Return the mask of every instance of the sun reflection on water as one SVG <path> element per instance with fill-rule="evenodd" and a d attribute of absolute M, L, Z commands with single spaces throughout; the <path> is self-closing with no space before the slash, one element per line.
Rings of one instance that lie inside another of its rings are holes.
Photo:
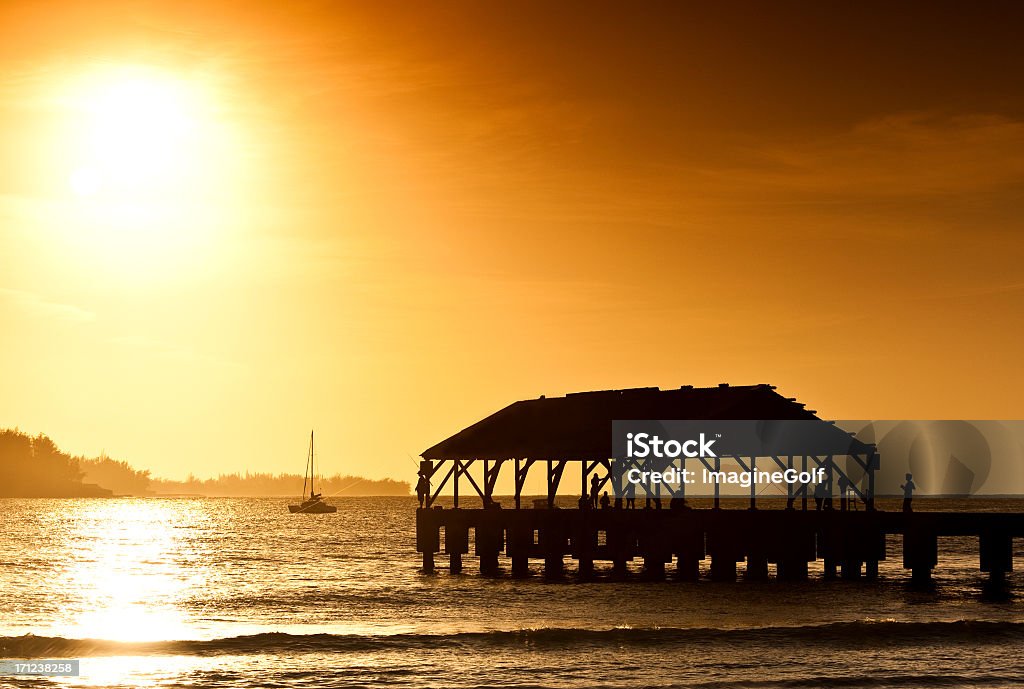
<path fill-rule="evenodd" d="M 63 637 L 106 639 L 120 641 L 155 641 L 188 638 L 189 625 L 183 602 L 192 589 L 201 585 L 205 575 L 203 567 L 189 565 L 195 561 L 195 547 L 184 538 L 178 525 L 195 516 L 188 514 L 188 505 L 162 501 L 119 500 L 80 502 L 78 512 L 67 526 L 66 561 L 62 590 L 73 592 L 74 598 L 66 603 L 64 613 L 55 631 Z"/>

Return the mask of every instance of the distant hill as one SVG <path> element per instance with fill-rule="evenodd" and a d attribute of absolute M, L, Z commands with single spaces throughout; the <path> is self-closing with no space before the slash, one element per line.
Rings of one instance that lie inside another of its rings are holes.
<path fill-rule="evenodd" d="M 108 497 L 112 495 L 150 496 L 155 495 L 184 494 L 210 496 L 297 496 L 302 491 L 303 476 L 294 474 L 230 474 L 204 480 L 190 475 L 184 482 L 151 477 L 150 471 L 133 469 L 126 461 L 115 460 L 103 455 L 93 458 L 71 455 L 59 449 L 51 439 L 42 434 L 34 437 L 14 429 L 0 431 L 0 497 Z M 374 480 L 355 476 L 335 475 L 317 481 L 317 490 L 325 495 L 366 496 L 410 495 L 410 482 L 387 479 Z"/>

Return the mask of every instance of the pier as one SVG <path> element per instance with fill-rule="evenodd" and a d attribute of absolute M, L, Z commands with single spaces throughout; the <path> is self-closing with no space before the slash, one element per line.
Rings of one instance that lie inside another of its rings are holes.
<path fill-rule="evenodd" d="M 769 385 L 719 386 L 713 388 L 641 389 L 588 392 L 516 402 L 424 451 L 419 472 L 429 485 L 416 516 L 416 545 L 426 572 L 435 570 L 437 555 L 447 556 L 450 572 L 462 573 L 466 557 L 475 556 L 481 575 L 499 575 L 504 554 L 511 576 L 529 576 L 531 560 L 542 562 L 544 575 L 557 578 L 572 569 L 582 580 L 594 575 L 596 562 L 611 563 L 611 576 L 626 577 L 639 561 L 644 579 L 698 580 L 704 563 L 712 581 L 735 581 L 742 567 L 744 579 L 767 580 L 773 571 L 779 581 L 807 580 L 810 564 L 821 560 L 825 578 L 877 578 L 889 535 L 901 536 L 903 566 L 913 582 L 928 582 L 939 561 L 939 538 L 951 536 L 977 537 L 980 570 L 998 585 L 1013 568 L 1013 538 L 1024 536 L 1024 514 L 996 513 L 882 511 L 875 508 L 875 473 L 881 462 L 876 446 L 859 441 Z M 772 436 L 768 445 L 722 457 L 681 458 L 660 465 L 684 471 L 688 462 L 707 471 L 721 471 L 723 459 L 750 473 L 763 469 L 811 471 L 823 477 L 820 509 L 809 508 L 808 486 L 787 485 L 783 509 L 761 509 L 754 484 L 744 505 L 725 510 L 719 484 L 705 497 L 711 508 L 691 509 L 683 486 L 637 500 L 648 509 L 626 509 L 623 499 L 623 466 L 637 466 L 614 455 L 611 426 L 620 421 L 653 419 L 721 420 L 793 420 L 811 424 L 812 432 L 793 437 Z M 563 475 L 570 464 L 580 468 L 579 509 L 558 508 L 556 498 Z M 523 491 L 532 468 L 544 468 L 547 493 L 531 507 L 523 505 Z M 502 505 L 494 493 L 503 466 L 513 472 L 514 494 Z M 592 502 L 593 491 L 613 487 L 616 499 L 601 508 Z M 444 509 L 436 501 L 447 487 L 453 503 Z"/>

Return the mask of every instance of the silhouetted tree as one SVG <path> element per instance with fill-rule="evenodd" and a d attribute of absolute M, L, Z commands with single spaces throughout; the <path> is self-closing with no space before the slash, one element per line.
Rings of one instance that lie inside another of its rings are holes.
<path fill-rule="evenodd" d="M 50 438 L 42 434 L 33 438 L 17 430 L 0 430 L 0 495 L 21 497 L 44 496 L 80 495 L 85 493 L 78 459 L 60 450 Z"/>

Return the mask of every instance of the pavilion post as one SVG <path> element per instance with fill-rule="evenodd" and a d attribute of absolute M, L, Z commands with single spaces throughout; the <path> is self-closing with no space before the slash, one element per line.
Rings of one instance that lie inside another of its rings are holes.
<path fill-rule="evenodd" d="M 833 501 L 833 492 L 834 488 L 833 481 L 833 455 L 827 455 L 825 463 L 826 469 L 826 476 L 827 486 L 825 504 L 825 509 L 831 509 Z"/>
<path fill-rule="evenodd" d="M 720 482 L 716 479 L 714 483 L 714 509 L 720 509 Z M 719 457 L 715 457 L 715 466 L 716 476 L 720 476 L 721 466 L 721 461 Z"/>
<path fill-rule="evenodd" d="M 483 506 L 485 509 L 490 507 L 491 497 L 491 486 L 489 482 L 490 472 L 489 460 L 485 459 L 483 461 L 484 472 L 483 474 L 484 494 L 482 500 Z"/>
<path fill-rule="evenodd" d="M 806 512 L 808 508 L 808 484 L 804 483 L 802 487 L 802 494 L 801 509 Z M 807 455 L 802 455 L 802 472 L 806 474 L 808 466 Z"/>
<path fill-rule="evenodd" d="M 792 509 L 794 499 L 794 493 L 793 484 L 787 481 L 787 509 Z M 793 456 L 789 455 L 787 458 L 787 470 L 793 470 Z"/>
<path fill-rule="evenodd" d="M 589 469 L 589 461 L 585 459 L 581 465 L 582 469 L 581 476 L 581 496 L 585 499 L 589 499 L 588 487 Z"/>
<path fill-rule="evenodd" d="M 547 476 L 547 505 L 550 510 L 554 507 L 554 497 L 552 488 L 553 484 L 553 460 L 549 459 L 546 462 L 547 470 L 546 468 Z"/>
<path fill-rule="evenodd" d="M 875 469 L 879 462 L 879 458 L 878 454 L 873 452 L 869 455 L 868 464 L 868 481 L 866 507 L 866 511 L 874 511 L 875 507 L 874 503 L 875 489 Z"/>
<path fill-rule="evenodd" d="M 521 467 L 520 469 L 521 460 L 517 457 L 515 460 L 515 488 L 514 503 L 517 510 L 521 508 L 521 491 L 522 485 L 520 477 Z"/>
<path fill-rule="evenodd" d="M 453 492 L 453 508 L 459 508 L 459 481 L 461 470 L 461 460 L 454 460 Z"/>
<path fill-rule="evenodd" d="M 751 459 L 750 505 L 751 510 L 756 509 L 756 484 L 755 480 L 756 474 L 756 456 L 752 456 Z"/>

